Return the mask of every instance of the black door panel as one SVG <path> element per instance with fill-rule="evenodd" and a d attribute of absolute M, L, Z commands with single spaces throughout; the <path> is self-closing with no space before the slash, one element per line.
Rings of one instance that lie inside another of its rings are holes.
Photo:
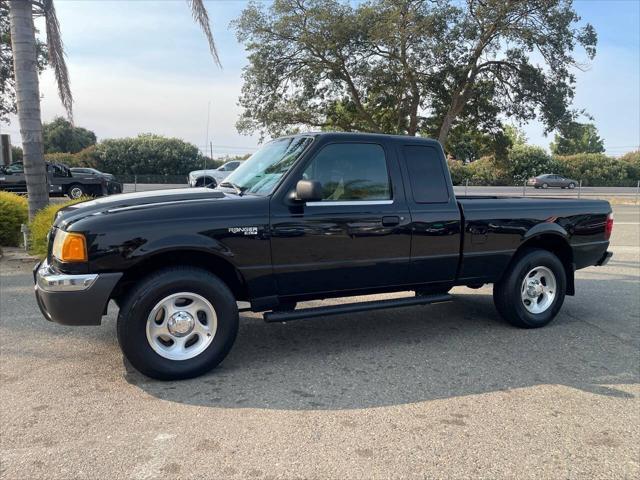
<path fill-rule="evenodd" d="M 356 207 L 342 206 L 304 206 L 304 213 L 272 219 L 272 250 L 274 269 L 278 282 L 279 292 L 284 295 L 312 292 L 326 292 L 401 284 L 406 282 L 409 260 L 410 234 L 408 212 L 398 218 L 397 225 L 383 225 L 382 217 L 389 218 L 385 213 L 396 212 L 393 205 L 365 205 Z"/>

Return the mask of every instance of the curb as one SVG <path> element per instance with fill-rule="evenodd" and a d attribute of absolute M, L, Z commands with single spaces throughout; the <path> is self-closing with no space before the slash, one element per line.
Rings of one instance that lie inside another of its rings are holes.
<path fill-rule="evenodd" d="M 0 250 L 0 258 L 4 261 L 12 262 L 29 263 L 35 263 L 39 261 L 39 257 L 30 254 L 24 250 L 20 248 L 14 247 L 2 247 Z"/>

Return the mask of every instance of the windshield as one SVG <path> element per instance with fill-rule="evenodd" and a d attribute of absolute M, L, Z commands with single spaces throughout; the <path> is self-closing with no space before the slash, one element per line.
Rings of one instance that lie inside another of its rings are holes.
<path fill-rule="evenodd" d="M 293 165 L 311 142 L 313 137 L 303 136 L 275 140 L 268 143 L 244 162 L 222 182 L 231 184 L 246 194 L 269 195 L 282 177 Z"/>

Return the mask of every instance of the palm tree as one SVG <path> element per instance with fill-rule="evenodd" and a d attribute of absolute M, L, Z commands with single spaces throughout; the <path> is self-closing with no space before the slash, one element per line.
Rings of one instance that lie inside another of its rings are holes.
<path fill-rule="evenodd" d="M 49 63 L 53 67 L 59 95 L 70 121 L 73 120 L 73 100 L 59 23 L 56 14 L 53 0 L 0 0 L 0 13 L 5 14 L 8 2 L 13 56 L 15 74 L 18 115 L 23 144 L 23 161 L 27 187 L 29 207 L 29 219 L 33 218 L 36 212 L 48 204 L 49 197 L 43 148 L 39 82 L 38 78 L 34 16 L 44 16 L 45 20 Z M 187 0 L 195 22 L 200 25 L 206 37 L 213 60 L 217 65 L 221 66 L 217 50 L 210 27 L 208 13 L 202 0 Z"/>

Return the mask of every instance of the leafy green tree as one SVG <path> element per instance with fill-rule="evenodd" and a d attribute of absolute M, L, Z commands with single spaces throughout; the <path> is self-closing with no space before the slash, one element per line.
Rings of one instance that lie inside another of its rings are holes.
<path fill-rule="evenodd" d="M 552 153 L 556 155 L 572 155 L 582 153 L 601 153 L 605 151 L 604 142 L 599 136 L 595 125 L 588 123 L 569 122 L 569 124 L 562 126 L 559 130 L 550 146 Z"/>
<path fill-rule="evenodd" d="M 23 152 L 21 147 L 17 146 L 13 146 L 11 147 L 12 155 L 12 161 L 15 162 L 21 162 L 23 159 Z"/>
<path fill-rule="evenodd" d="M 511 146 L 522 145 L 526 145 L 528 140 L 524 131 L 517 127 L 512 125 L 506 125 L 504 128 L 504 134 L 508 139 Z"/>
<path fill-rule="evenodd" d="M 499 129 L 493 132 L 483 132 L 465 123 L 460 123 L 451 130 L 446 142 L 445 149 L 447 154 L 458 160 L 468 163 L 473 162 L 485 156 L 494 156 L 501 159 L 505 159 L 509 149 L 512 145 L 511 139 L 507 136 L 506 131 Z"/>
<path fill-rule="evenodd" d="M 255 3 L 249 4 L 235 24 L 238 37 L 249 52 L 249 64 L 243 75 L 244 82 L 240 103 L 244 110 L 237 126 L 240 131 L 276 135 L 305 128 L 371 131 L 414 135 L 422 133 L 437 137 L 445 145 L 452 128 L 464 123 L 485 133 L 501 130 L 500 118 L 505 115 L 518 120 L 541 119 L 549 132 L 577 115 L 571 108 L 575 79 L 571 69 L 580 66 L 574 57 L 575 48 L 582 45 L 589 60 L 595 56 L 596 34 L 591 24 L 582 25 L 569 0 L 506 1 L 502 0 L 435 1 L 415 0 L 372 0 L 355 4 L 346 0 L 276 0 L 268 7 Z"/>
<path fill-rule="evenodd" d="M 73 125 L 67 120 L 61 117 L 56 117 L 52 122 L 43 124 L 44 153 L 76 153 L 96 143 L 96 136 L 94 132 L 81 127 L 77 127 Z"/>
<path fill-rule="evenodd" d="M 104 140 L 95 146 L 95 151 L 91 152 L 91 157 L 95 159 L 95 165 L 99 170 L 114 174 L 131 175 L 186 175 L 189 171 L 203 168 L 203 157 L 196 146 L 177 138 L 170 138 L 153 134 L 143 134 L 136 137 Z"/>

